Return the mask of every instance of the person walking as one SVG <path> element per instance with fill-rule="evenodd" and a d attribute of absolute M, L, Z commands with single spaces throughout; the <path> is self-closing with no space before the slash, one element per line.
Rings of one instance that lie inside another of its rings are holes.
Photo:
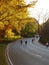
<path fill-rule="evenodd" d="M 33 40 L 32 38 L 32 42 L 33 44 Z"/>
<path fill-rule="evenodd" d="M 22 40 L 20 40 L 21 46 L 22 44 Z"/>
<path fill-rule="evenodd" d="M 25 45 L 27 45 L 27 41 L 25 41 Z"/>
<path fill-rule="evenodd" d="M 48 47 L 49 45 L 48 41 L 46 44 L 46 47 Z"/>

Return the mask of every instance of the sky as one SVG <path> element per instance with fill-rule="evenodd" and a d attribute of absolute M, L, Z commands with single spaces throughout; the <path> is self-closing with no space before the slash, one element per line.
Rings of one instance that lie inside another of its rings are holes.
<path fill-rule="evenodd" d="M 29 13 L 30 16 L 36 18 L 39 22 L 40 24 L 44 22 L 45 22 L 45 19 L 46 21 L 49 17 L 49 0 L 38 0 L 38 1 L 35 6 L 34 8 L 30 8 L 28 9 Z M 26 4 L 28 4 L 33 1 L 35 0 L 25 0 L 26 2 Z"/>

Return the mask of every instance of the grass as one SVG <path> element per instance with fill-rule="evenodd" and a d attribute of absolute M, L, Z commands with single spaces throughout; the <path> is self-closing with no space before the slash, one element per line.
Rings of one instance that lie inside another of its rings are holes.
<path fill-rule="evenodd" d="M 7 44 L 3 43 L 1 43 L 0 46 L 0 65 L 7 65 L 6 59 L 5 56 L 5 51 Z"/>

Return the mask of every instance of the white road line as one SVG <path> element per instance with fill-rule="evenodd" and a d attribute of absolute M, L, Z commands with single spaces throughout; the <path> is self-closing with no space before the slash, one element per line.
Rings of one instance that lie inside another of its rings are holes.
<path fill-rule="evenodd" d="M 8 60 L 10 63 L 10 65 L 14 65 L 13 64 L 9 56 L 9 48 L 7 46 L 6 51 Z"/>
<path fill-rule="evenodd" d="M 42 56 L 40 55 L 35 55 L 38 57 L 42 58 Z"/>

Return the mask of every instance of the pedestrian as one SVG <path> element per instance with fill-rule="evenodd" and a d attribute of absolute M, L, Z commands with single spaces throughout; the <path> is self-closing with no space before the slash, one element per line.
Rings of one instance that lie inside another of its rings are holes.
<path fill-rule="evenodd" d="M 22 40 L 20 40 L 21 46 L 22 44 Z"/>
<path fill-rule="evenodd" d="M 49 45 L 48 41 L 46 44 L 46 47 L 48 47 Z"/>
<path fill-rule="evenodd" d="M 26 46 L 27 45 L 27 41 L 25 41 Z"/>
<path fill-rule="evenodd" d="M 32 42 L 33 44 L 33 40 L 32 38 Z"/>

